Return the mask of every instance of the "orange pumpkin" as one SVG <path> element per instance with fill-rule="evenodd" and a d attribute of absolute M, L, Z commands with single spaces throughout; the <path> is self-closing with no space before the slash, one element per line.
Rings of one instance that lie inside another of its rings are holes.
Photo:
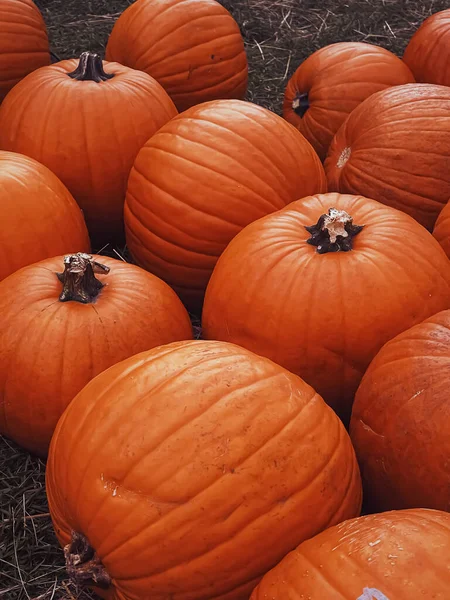
<path fill-rule="evenodd" d="M 31 72 L 39 68 L 50 64 L 50 58 L 49 45 L 45 23 L 39 10 L 32 0 L 0 0 L 0 103 L 14 85 Z"/>
<path fill-rule="evenodd" d="M 251 596 L 251 600 L 339 600 L 408 600 L 421 598 L 428 600 L 448 600 L 450 587 L 450 571 L 448 558 L 450 551 L 450 515 L 444 512 L 422 509 L 390 512 L 353 519 L 329 529 L 302 544 L 282 560 L 280 564 L 266 575 Z"/>
<path fill-rule="evenodd" d="M 450 152 L 450 87 L 422 84 L 410 84 L 390 88 L 372 95 L 353 111 L 337 133 L 330 147 L 325 164 L 329 190 L 344 193 L 361 194 L 408 213 L 426 227 L 431 230 L 440 211 L 450 196 L 450 170 L 447 165 Z"/>
<path fill-rule="evenodd" d="M 138 151 L 148 138 L 177 112 L 171 100 L 156 81 L 144 73 L 116 64 L 104 63 L 105 73 L 100 57 L 84 52 L 79 60 L 62 61 L 32 73 L 17 85 L 0 107 L 0 148 L 17 152 L 33 157 L 51 169 L 69 189 L 83 210 L 93 243 L 97 245 L 120 240 L 123 235 L 123 206 L 128 175 Z"/>
<path fill-rule="evenodd" d="M 90 252 L 90 243 L 82 212 L 67 189 L 51 171 L 36 161 L 19 154 L 0 151 L 0 281 L 23 266 L 66 252 Z"/>
<path fill-rule="evenodd" d="M 422 82 L 450 86 L 450 8 L 432 15 L 426 19 L 412 37 L 405 51 L 403 58 L 404 62 L 408 65 L 418 82 Z"/>
<path fill-rule="evenodd" d="M 359 514 L 361 498 L 359 473 L 350 440 L 340 421 L 310 386 L 274 363 L 234 345 L 217 342 L 193 341 L 173 344 L 137 355 L 105 371 L 84 388 L 64 413 L 52 438 L 47 469 L 47 493 L 55 531 L 65 549 L 67 569 L 73 580 L 80 585 L 97 585 L 105 598 L 127 600 L 142 598 L 193 600 L 245 600 L 262 575 L 303 540 L 333 524 Z"/>
<path fill-rule="evenodd" d="M 0 417 L 0 434 L 7 436 L 25 448 L 39 455 L 45 455 L 57 421 L 67 405 L 90 379 L 110 366 L 134 354 L 164 343 L 192 338 L 192 331 L 188 315 L 175 293 L 163 282 L 138 267 L 110 258 L 76 254 L 46 260 L 26 267 L 11 275 L 0 283 Z"/>
<path fill-rule="evenodd" d="M 196 104 L 216 99 L 231 98 L 244 98 L 247 89 L 248 67 L 243 41 L 238 25 L 228 11 L 215 0 L 138 0 L 126 9 L 115 23 L 106 48 L 106 58 L 146 72 L 153 77 L 164 87 L 175 103 L 180 112 Z"/>
<path fill-rule="evenodd" d="M 356 394 L 351 423 L 351 434 L 360 464 L 365 485 L 367 506 L 373 511 L 420 507 L 433 508 L 450 511 L 450 435 L 450 400 L 448 392 L 448 381 L 450 370 L 450 310 L 439 313 L 401 334 L 386 344 L 377 355 L 368 369 Z"/>
<path fill-rule="evenodd" d="M 223 100 L 207 103 L 191 108 L 166 124 L 139 152 L 129 178 L 125 207 L 125 223 L 127 244 L 134 258 L 140 265 L 159 276 L 173 286 L 188 307 L 195 312 L 200 311 L 207 283 L 218 258 L 232 238 L 249 223 L 305 195 L 326 190 L 323 167 L 311 146 L 295 128 L 273 113 L 252 103 L 235 100 Z"/>
<path fill-rule="evenodd" d="M 358 42 L 340 42 L 322 48 L 310 55 L 298 68 L 289 81 L 285 91 L 283 110 L 283 117 L 298 128 L 313 146 L 322 160 L 326 157 L 328 148 L 335 134 L 350 113 L 365 99 L 376 92 L 395 85 L 400 85 L 414 82 L 414 77 L 404 62 L 388 50 L 371 44 Z"/>
<path fill-rule="evenodd" d="M 433 232 L 433 236 L 437 239 L 440 244 L 449 258 L 450 258 L 450 201 L 444 207 L 437 218 Z"/>
<path fill-rule="evenodd" d="M 203 316 L 203 334 L 206 338 L 233 342 L 270 358 L 305 379 L 337 412 L 347 425 L 354 394 L 367 367 L 382 345 L 401 331 L 450 306 L 450 263 L 436 241 L 427 231 L 407 215 L 366 198 L 339 194 L 326 194 L 305 198 L 250 225 L 231 242 L 217 263 L 206 292 Z"/>

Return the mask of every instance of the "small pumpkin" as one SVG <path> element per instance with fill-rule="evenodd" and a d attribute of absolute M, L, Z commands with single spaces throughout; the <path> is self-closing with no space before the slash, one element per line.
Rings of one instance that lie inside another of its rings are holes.
<path fill-rule="evenodd" d="M 340 42 L 323 47 L 312 54 L 300 65 L 288 82 L 285 92 L 283 107 L 283 117 L 297 127 L 313 146 L 322 160 L 326 157 L 328 148 L 335 134 L 350 113 L 365 99 L 376 92 L 395 85 L 400 85 L 415 82 L 414 77 L 403 61 L 388 50 L 375 45 L 359 42 Z"/>
<path fill-rule="evenodd" d="M 449 464 L 450 448 L 450 399 L 448 393 L 448 382 L 450 371 L 450 309 L 435 315 L 396 337 L 385 345 L 371 363 L 356 394 L 351 421 L 351 435 L 362 471 L 365 486 L 367 507 L 372 511 L 420 507 L 450 511 L 450 468 Z"/>
<path fill-rule="evenodd" d="M 348 425 L 354 395 L 368 365 L 382 346 L 395 335 L 450 305 L 450 262 L 432 235 L 407 215 L 365 197 L 330 193 L 304 198 L 248 226 L 229 245 L 217 263 L 206 292 L 203 316 L 203 334 L 206 338 L 233 342 L 271 359 L 300 376 L 313 386 Z"/>
<path fill-rule="evenodd" d="M 139 151 L 129 178 L 124 212 L 127 244 L 136 262 L 165 280 L 174 288 L 191 311 L 200 312 L 207 283 L 218 258 L 232 238 L 249 223 L 303 196 L 326 190 L 324 170 L 314 150 L 301 134 L 277 115 L 252 103 L 235 100 L 219 100 L 196 106 L 181 114 L 162 127 Z"/>
<path fill-rule="evenodd" d="M 418 29 L 412 37 L 407 46 L 403 58 L 404 62 L 408 65 L 418 82 L 436 84 L 450 86 L 450 8 L 436 13 L 427 18 Z"/>
<path fill-rule="evenodd" d="M 0 280 L 26 265 L 67 252 L 90 251 L 90 243 L 82 212 L 67 189 L 51 171 L 36 161 L 19 154 L 0 151 Z"/>
<path fill-rule="evenodd" d="M 106 58 L 146 72 L 157 80 L 172 98 L 179 111 L 183 111 L 196 104 L 216 99 L 233 98 L 243 99 L 247 90 L 248 68 L 243 40 L 238 25 L 229 12 L 215 0 L 137 0 L 126 9 L 115 23 L 106 47 Z"/>
<path fill-rule="evenodd" d="M 437 217 L 450 196 L 450 171 L 447 166 L 450 153 L 450 87 L 422 84 L 408 84 L 387 89 L 372 95 L 355 109 L 338 131 L 331 145 L 325 162 L 329 191 L 354 194 L 361 194 L 408 213 L 431 231 Z"/>
<path fill-rule="evenodd" d="M 441 511 L 419 509 L 388 512 L 381 514 L 363 516 L 330 528 L 302 544 L 282 560 L 279 565 L 267 574 L 251 596 L 251 600 L 298 600 L 302 598 L 313 600 L 409 600 L 413 598 L 423 598 L 429 600 L 447 600 L 450 587 L 450 574 L 448 560 L 450 549 L 450 514 Z"/>
<path fill-rule="evenodd" d="M 77 395 L 60 420 L 51 443 L 47 468 L 47 494 L 55 531 L 65 550 L 67 570 L 76 584 L 101 587 L 104 597 L 125 600 L 144 598 L 207 600 L 213 598 L 246 599 L 262 575 L 300 542 L 331 525 L 359 514 L 361 499 L 360 476 L 350 440 L 338 418 L 308 384 L 272 362 L 235 345 L 217 342 L 192 341 L 174 343 L 131 357 L 97 376 Z"/>
<path fill-rule="evenodd" d="M 49 45 L 45 23 L 39 10 L 32 0 L 0 0 L 0 102 L 13 87 L 28 74 L 39 68 L 50 64 L 50 58 Z"/>
<path fill-rule="evenodd" d="M 163 282 L 138 267 L 118 260 L 79 253 L 45 260 L 22 269 L 11 275 L 0 283 L 0 424 L 0 433 L 32 452 L 42 456 L 46 454 L 56 423 L 67 405 L 90 379 L 113 364 L 141 351 L 173 341 L 192 338 L 192 331 L 188 315 L 175 293 Z"/>
<path fill-rule="evenodd" d="M 17 85 L 0 107 L 0 148 L 21 153 L 34 158 L 52 170 L 68 188 L 83 210 L 92 240 L 96 246 L 121 239 L 123 235 L 123 208 L 127 179 L 134 160 L 140 148 L 154 132 L 177 113 L 173 103 L 158 83 L 147 75 L 115 63 L 103 63 L 98 55 L 83 52 L 79 60 L 62 61 L 34 72 Z"/>
<path fill-rule="evenodd" d="M 433 231 L 433 235 L 438 241 L 444 250 L 447 256 L 450 258 L 450 202 L 447 202 L 437 218 Z"/>

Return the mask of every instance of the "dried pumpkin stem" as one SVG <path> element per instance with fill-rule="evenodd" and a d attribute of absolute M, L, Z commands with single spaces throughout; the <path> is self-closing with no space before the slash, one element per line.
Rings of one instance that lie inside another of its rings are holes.
<path fill-rule="evenodd" d="M 67 572 L 73 583 L 80 587 L 97 587 L 103 589 L 108 589 L 111 584 L 111 578 L 87 539 L 84 535 L 76 532 L 72 532 L 71 542 L 65 546 L 64 551 Z"/>
<path fill-rule="evenodd" d="M 79 81 L 93 81 L 98 83 L 105 81 L 114 77 L 114 74 L 109 73 L 105 73 L 101 57 L 97 54 L 88 52 L 84 52 L 80 55 L 78 67 L 72 72 L 68 73 L 68 76 Z"/>
<path fill-rule="evenodd" d="M 92 303 L 105 285 L 95 277 L 95 273 L 102 274 L 107 274 L 111 270 L 106 266 L 93 260 L 91 255 L 83 253 L 78 253 L 64 256 L 64 272 L 56 274 L 58 278 L 63 284 L 63 288 L 59 298 L 60 302 L 71 301 L 76 301 L 82 303 Z"/>
<path fill-rule="evenodd" d="M 310 106 L 309 102 L 308 93 L 298 93 L 295 97 L 292 103 L 292 107 L 294 111 L 298 116 L 303 117 L 309 108 Z"/>
<path fill-rule="evenodd" d="M 321 254 L 340 251 L 348 251 L 352 250 L 353 238 L 360 233 L 364 226 L 354 225 L 352 217 L 346 211 L 330 208 L 327 214 L 322 214 L 316 225 L 304 227 L 312 235 L 306 242 L 317 247 L 317 252 Z"/>

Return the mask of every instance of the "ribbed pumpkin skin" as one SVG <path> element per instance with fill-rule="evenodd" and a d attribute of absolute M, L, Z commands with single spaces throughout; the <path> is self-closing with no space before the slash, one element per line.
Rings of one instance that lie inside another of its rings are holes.
<path fill-rule="evenodd" d="M 49 45 L 45 23 L 39 10 L 32 0 L 0 0 L 0 103 L 11 88 L 27 75 L 36 69 L 50 64 Z"/>
<path fill-rule="evenodd" d="M 425 20 L 413 36 L 410 41 L 404 53 L 403 60 L 409 67 L 414 74 L 417 81 L 427 83 L 450 86 L 450 8 L 434 14 Z"/>
<path fill-rule="evenodd" d="M 116 74 L 112 79 L 98 83 L 94 81 L 78 81 L 67 76 L 78 66 L 78 59 L 60 62 L 30 74 L 10 93 L 0 108 L 0 148 L 31 156 L 51 169 L 68 188 L 83 210 L 93 243 L 97 246 L 108 241 L 118 240 L 123 234 L 123 206 L 128 175 L 138 151 L 151 135 L 177 113 L 173 103 L 158 83 L 147 75 L 120 65 L 104 63 L 105 72 Z"/>
<path fill-rule="evenodd" d="M 374 93 L 392 86 L 413 83 L 414 77 L 404 62 L 388 50 L 371 44 L 358 42 L 340 42 L 322 48 L 310 55 L 298 68 L 289 81 L 285 91 L 283 110 L 283 117 L 298 128 L 313 146 L 322 160 L 326 157 L 328 148 L 335 134 L 348 116 L 361 102 Z M 298 95 L 308 93 L 309 107 L 303 117 L 296 113 L 293 107 L 293 102 Z"/>
<path fill-rule="evenodd" d="M 188 110 L 166 124 L 139 152 L 129 178 L 125 207 L 125 223 L 127 244 L 135 260 L 142 266 L 167 281 L 178 293 L 192 311 L 200 311 L 205 289 L 216 261 L 232 238 L 249 223 L 303 196 L 326 190 L 325 174 L 319 159 L 310 145 L 298 131 L 272 112 L 251 103 L 237 100 L 223 100 L 203 104 Z"/>
<path fill-rule="evenodd" d="M 146 72 L 157 80 L 165 88 L 180 112 L 196 104 L 216 99 L 231 98 L 244 98 L 247 89 L 248 67 L 243 40 L 237 23 L 226 9 L 214 0 L 137 0 L 123 12 L 114 26 L 106 48 L 106 58 Z"/>
<path fill-rule="evenodd" d="M 388 342 L 375 357 L 364 377 L 355 398 L 351 423 L 351 434 L 362 471 L 365 485 L 367 506 L 373 511 L 420 507 L 450 511 L 450 435 L 450 400 L 448 392 L 448 383 L 450 372 L 450 310 L 439 313 Z"/>
<path fill-rule="evenodd" d="M 82 212 L 67 189 L 53 173 L 38 162 L 22 155 L 0 151 L 0 221 L 1 225 L 0 244 L 0 280 L 26 265 L 64 253 L 77 252 L 90 252 L 90 243 Z"/>
<path fill-rule="evenodd" d="M 366 198 L 335 194 L 324 194 L 303 199 L 249 226 L 231 242 L 217 263 L 206 292 L 203 314 L 203 334 L 205 338 L 233 342 L 271 359 L 304 378 L 348 423 L 354 394 L 368 365 L 383 344 L 399 333 L 450 305 L 450 263 L 441 248 L 428 232 L 407 215 Z M 331 207 L 346 211 L 353 217 L 354 225 L 366 225 L 356 237 L 351 251 L 320 254 L 306 240 L 311 236 L 304 228 L 314 224 Z"/>
<path fill-rule="evenodd" d="M 338 191 L 342 193 L 361 194 L 408 213 L 431 231 L 439 213 L 450 196 L 450 171 L 447 166 L 450 151 L 450 88 L 425 84 L 411 84 L 394 87 L 374 94 L 355 109 L 338 131 L 330 147 L 325 164 L 329 191 Z"/>
<path fill-rule="evenodd" d="M 440 244 L 449 258 L 450 258 L 450 205 L 448 202 L 442 210 L 439 215 L 436 221 L 435 226 L 433 230 L 433 235 L 437 240 Z"/>
<path fill-rule="evenodd" d="M 219 342 L 195 341 L 168 345 L 123 361 L 93 380 L 73 401 L 58 424 L 50 449 L 47 473 L 47 491 L 54 527 L 62 544 L 66 544 L 73 528 L 87 537 L 115 584 L 104 596 L 110 600 L 170 600 L 246 600 L 261 576 L 302 540 L 329 526 L 359 513 L 361 499 L 359 473 L 350 440 L 341 423 L 312 388 L 274 363 L 236 346 Z"/>
<path fill-rule="evenodd" d="M 328 529 L 314 538 L 305 542 L 289 555 L 274 569 L 267 574 L 251 596 L 251 600 L 372 600 L 408 600 L 421 598 L 428 600 L 447 600 L 450 587 L 450 568 L 448 558 L 450 551 L 450 515 L 444 512 L 422 509 L 389 512 L 357 518 Z"/>
<path fill-rule="evenodd" d="M 72 399 L 92 378 L 112 365 L 134 354 L 161 344 L 192 338 L 192 331 L 188 315 L 178 298 L 166 284 L 136 266 L 99 255 L 94 258 L 111 269 L 109 274 L 96 277 L 106 284 L 93 304 L 82 304 L 76 301 L 62 302 L 57 301 L 63 287 L 55 273 L 63 271 L 63 257 L 52 258 L 21 269 L 0 283 L 0 429 L 0 433 L 12 439 L 25 448 L 39 455 L 45 455 L 58 418 Z"/>

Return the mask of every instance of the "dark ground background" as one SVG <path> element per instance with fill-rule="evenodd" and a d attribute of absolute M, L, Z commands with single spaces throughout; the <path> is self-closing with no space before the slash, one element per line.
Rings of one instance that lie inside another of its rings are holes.
<path fill-rule="evenodd" d="M 250 68 L 250 82 L 248 99 L 280 113 L 284 87 L 289 77 L 302 60 L 318 48 L 337 41 L 365 41 L 381 45 L 401 55 L 410 36 L 425 18 L 435 12 L 449 8 L 450 0 L 222 0 L 222 4 L 231 11 L 239 24 L 245 39 Z M 44 464 L 39 460 L 31 457 L 0 436 L 0 600 L 85 600 L 92 597 L 88 593 L 77 591 L 65 579 L 62 553 L 53 534 L 45 497 L 44 480 Z M 36 0 L 47 22 L 52 51 L 61 58 L 71 58 L 86 50 L 96 51 L 103 54 L 108 35 L 117 17 L 130 4 L 132 0 Z"/>

